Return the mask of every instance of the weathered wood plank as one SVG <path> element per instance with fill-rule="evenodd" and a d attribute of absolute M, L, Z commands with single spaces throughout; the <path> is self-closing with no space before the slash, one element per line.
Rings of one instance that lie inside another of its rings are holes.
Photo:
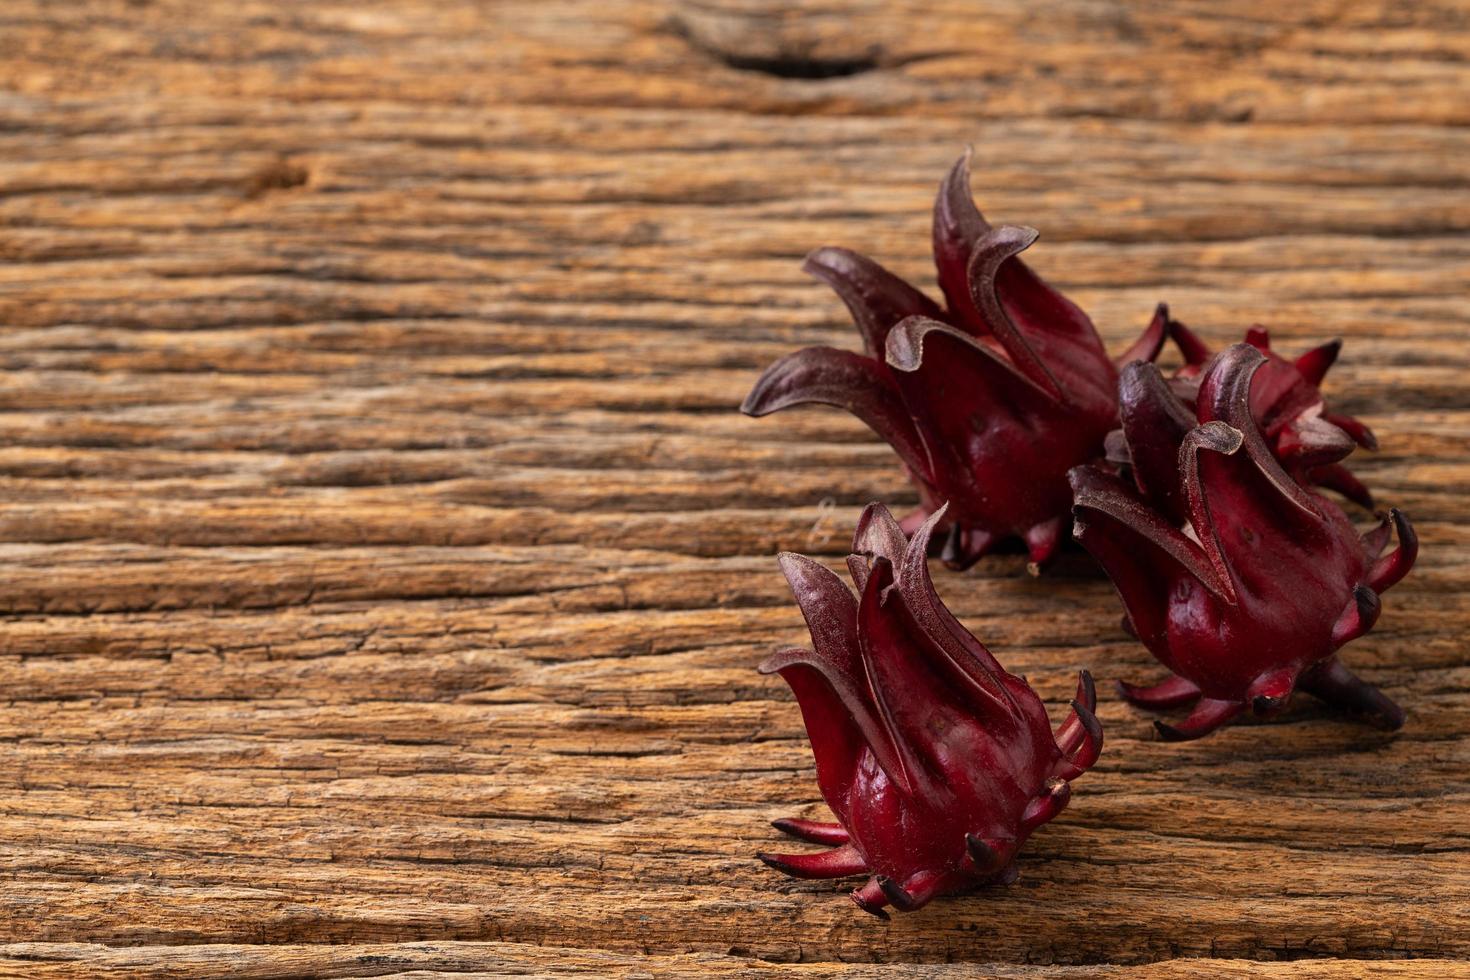
<path fill-rule="evenodd" d="M 631 980 L 654 976 L 686 980 L 714 975 L 745 980 L 775 976 L 833 980 L 869 980 L 892 975 L 886 968 L 855 964 L 768 964 L 722 953 L 639 956 L 584 949 L 508 943 L 435 942 L 431 943 L 323 946 L 319 945 L 156 947 L 113 948 L 63 943 L 26 943 L 0 948 L 0 966 L 38 977 L 221 977 L 266 980 L 307 975 L 326 978 L 346 977 L 589 976 Z M 1267 963 L 1235 960 L 1212 960 L 1210 975 L 1221 979 L 1314 977 L 1322 980 L 1412 977 L 1421 980 L 1464 977 L 1463 965 L 1452 961 Z M 1061 980 L 1171 980 L 1199 976 L 1196 965 L 1178 960 L 1141 966 L 1038 967 L 1000 963 L 911 965 L 904 973 L 920 978 L 988 977 L 997 980 L 1029 980 L 1046 977 Z"/>
<path fill-rule="evenodd" d="M 1001 3 L 547 2 L 12 0 L 0 8 L 0 857 L 0 972 L 22 976 L 883 976 L 873 960 L 931 977 L 1451 977 L 1470 961 L 1470 599 L 1470 306 L 1470 14 L 1458 3 Z M 1132 338 L 1160 299 L 1215 344 L 1264 321 L 1286 351 L 1344 336 L 1328 394 L 1377 429 L 1384 448 L 1356 465 L 1381 499 L 1410 510 L 1425 544 L 1419 567 L 1347 658 L 1412 712 L 1393 736 L 1357 727 L 1304 698 L 1283 717 L 1182 747 L 1155 742 L 1146 718 L 1107 696 L 1106 681 L 1160 672 L 1120 630 L 1110 586 L 1080 573 L 1036 582 L 1013 556 L 936 579 L 950 606 L 1060 713 L 1079 665 L 1103 678 L 1108 749 L 1063 816 L 1032 841 L 1017 886 L 955 899 L 885 925 L 858 914 L 832 885 L 785 881 L 754 862 L 776 816 L 822 812 L 799 719 L 784 687 L 751 668 L 803 631 L 770 556 L 784 548 L 836 559 L 864 502 L 913 503 L 888 450 L 840 413 L 812 409 L 754 422 L 733 411 L 762 364 L 800 344 L 853 344 L 840 302 L 797 270 L 810 247 L 847 244 L 930 287 L 926 211 L 938 176 L 967 142 L 986 213 L 1042 229 L 1034 264 L 1091 311 L 1115 350 Z"/>

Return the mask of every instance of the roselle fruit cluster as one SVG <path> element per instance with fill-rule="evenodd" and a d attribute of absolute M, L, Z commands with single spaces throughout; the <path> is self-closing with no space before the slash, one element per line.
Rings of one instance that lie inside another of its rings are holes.
<path fill-rule="evenodd" d="M 1253 411 L 1253 385 L 1270 363 L 1254 345 L 1238 343 L 1213 359 L 1202 376 L 1191 412 L 1151 364 L 1136 363 L 1125 369 L 1121 383 L 1123 436 L 1128 450 L 1127 480 L 1096 464 L 1072 470 L 1077 539 L 1109 573 L 1125 606 L 1127 627 L 1175 676 L 1151 688 L 1122 687 L 1125 698 L 1145 708 L 1195 706 L 1181 726 L 1155 723 L 1165 739 L 1181 740 L 1206 734 L 1248 709 L 1263 717 L 1281 711 L 1297 687 L 1392 730 L 1404 722 L 1403 710 L 1350 672 L 1334 655 L 1337 649 L 1372 628 L 1381 608 L 1379 596 L 1412 568 L 1418 542 L 1406 517 L 1398 510 L 1368 535 L 1359 535 L 1341 509 L 1293 476 L 1336 463 L 1354 449 L 1350 434 L 1316 414 L 1296 418 L 1274 452 Z M 1382 557 L 1390 524 L 1397 530 L 1398 546 Z"/>
<path fill-rule="evenodd" d="M 1090 768 L 1102 750 L 1102 729 L 1092 712 L 1096 699 L 1091 677 L 1083 670 L 1071 714 L 1053 734 L 1044 705 L 1023 679 L 1007 673 L 990 652 L 949 613 L 936 594 L 927 569 L 927 547 L 944 508 L 930 516 L 908 541 L 886 508 L 873 503 L 859 522 L 848 564 L 857 595 L 824 565 L 794 554 L 781 554 L 780 564 L 809 627 L 813 648 L 782 650 L 760 666 L 762 673 L 779 673 L 795 692 L 812 745 L 820 789 L 838 824 L 781 819 L 774 826 L 801 839 L 833 846 L 821 852 L 759 856 L 771 867 L 799 878 L 871 877 L 851 897 L 864 910 L 880 915 L 885 904 L 911 912 L 943 893 L 1016 878 L 1015 855 L 1031 832 L 1057 815 L 1070 799 L 1069 782 Z"/>
<path fill-rule="evenodd" d="M 1373 495 L 1341 462 L 1356 448 L 1376 449 L 1376 437 L 1361 421 L 1329 410 L 1319 387 L 1341 348 L 1336 340 L 1289 360 L 1272 351 L 1267 332 L 1254 326 L 1242 342 L 1215 354 L 1161 304 L 1144 333 L 1119 359 L 1109 359 L 1089 318 L 1018 259 L 1036 232 L 986 223 L 969 195 L 967 158 L 961 158 L 941 186 L 934 212 L 933 247 L 943 306 L 857 253 L 827 247 L 811 254 L 805 266 L 844 299 L 863 337 L 863 354 L 816 346 L 781 358 L 763 374 L 741 408 L 754 417 L 814 401 L 844 407 L 890 443 L 919 493 L 920 508 L 899 523 L 878 503 L 864 511 L 847 563 L 857 594 L 822 564 L 788 553 L 779 559 L 812 635 L 812 649 L 782 650 L 759 668 L 783 676 L 795 694 L 811 741 L 821 792 L 837 823 L 779 819 L 776 828 L 828 850 L 760 856 L 770 866 L 798 878 L 869 877 L 851 896 L 867 912 L 912 911 L 943 894 L 1016 878 L 1016 854 L 1032 832 L 1059 813 L 1070 799 L 1070 782 L 1097 762 L 1103 740 L 1092 679 L 1084 669 L 1068 716 L 1054 733 L 1035 691 L 1001 664 L 939 601 L 926 565 L 931 538 L 942 529 L 944 563 L 962 569 L 1010 538 L 1022 540 L 1036 572 L 1073 536 L 1111 578 L 1125 608 L 1124 625 L 1172 674 L 1147 688 L 1119 681 L 1121 696 L 1143 709 L 1191 709 L 1180 723 L 1154 722 L 1162 739 L 1200 738 L 1245 713 L 1274 716 L 1299 689 L 1388 730 L 1404 724 L 1404 710 L 1340 661 L 1342 647 L 1374 626 L 1384 593 L 1413 568 L 1419 544 L 1407 516 L 1393 508 L 1363 534 L 1324 489 L 1371 511 Z M 1167 338 L 1178 346 L 1184 363 L 1168 378 L 1152 363 Z"/>
<path fill-rule="evenodd" d="M 967 156 L 957 163 L 941 187 L 933 212 L 933 252 L 945 308 L 869 259 L 844 249 L 821 248 L 807 258 L 805 270 L 829 283 L 849 307 L 864 342 L 863 354 L 827 347 L 806 348 L 780 359 L 763 373 L 741 408 L 757 417 L 802 403 L 826 403 L 851 411 L 893 447 L 920 495 L 920 508 L 902 522 L 909 532 L 947 501 L 946 538 L 941 557 L 950 567 L 965 568 L 1007 539 L 1021 538 L 1035 567 L 1048 562 L 1067 538 L 1071 501 L 1067 470 L 1101 455 L 1106 435 L 1117 425 L 1117 368 L 1137 359 L 1153 360 L 1165 340 L 1166 314 L 1161 307 L 1140 338 L 1117 359 L 1110 359 L 1089 317 L 1017 258 L 1039 235 L 1031 228 L 989 225 L 970 198 Z"/>

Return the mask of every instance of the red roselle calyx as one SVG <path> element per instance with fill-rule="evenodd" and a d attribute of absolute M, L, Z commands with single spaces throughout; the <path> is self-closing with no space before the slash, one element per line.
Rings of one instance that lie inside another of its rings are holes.
<path fill-rule="evenodd" d="M 1293 466 L 1294 455 L 1301 450 L 1304 435 L 1319 417 L 1343 430 L 1360 446 L 1371 451 L 1379 448 L 1376 438 L 1368 426 L 1353 417 L 1328 411 L 1319 387 L 1341 350 L 1341 340 L 1333 340 L 1306 352 L 1291 361 L 1271 351 L 1268 330 L 1258 325 L 1248 330 L 1244 341 L 1265 355 L 1251 389 L 1251 408 L 1268 445 L 1299 481 L 1332 489 L 1368 510 L 1373 510 L 1373 497 L 1367 488 L 1336 460 L 1305 467 Z M 1192 404 L 1204 367 L 1213 355 L 1209 348 L 1183 324 L 1169 319 L 1168 330 L 1186 360 L 1171 382 L 1171 388 L 1187 402 Z"/>
<path fill-rule="evenodd" d="M 959 161 L 941 186 L 934 210 L 933 249 L 945 308 L 869 259 L 844 249 L 822 248 L 809 255 L 804 269 L 829 283 L 849 307 L 864 342 L 863 354 L 827 347 L 807 348 L 784 357 L 766 370 L 741 406 L 744 413 L 758 417 L 797 404 L 825 402 L 855 414 L 894 448 L 919 492 L 921 507 L 902 524 L 909 532 L 947 500 L 949 533 L 941 557 L 952 567 L 966 567 L 1006 538 L 1023 538 L 1033 564 L 1045 564 L 1064 541 L 1070 496 L 1067 469 L 1101 455 L 1106 434 L 1117 425 L 1117 365 L 1156 357 L 1167 330 L 1162 306 L 1140 339 L 1115 362 L 1109 358 L 1088 315 L 1029 269 L 1017 256 L 1034 242 L 1038 232 L 1020 226 L 991 226 L 976 208 L 969 191 L 968 155 Z"/>
<path fill-rule="evenodd" d="M 860 599 L 827 567 L 795 554 L 781 554 L 780 563 L 810 629 L 813 648 L 781 650 L 760 666 L 763 673 L 779 672 L 796 695 L 813 749 L 821 792 L 838 823 L 778 819 L 774 826 L 794 836 L 832 848 L 821 852 L 759 856 L 766 864 L 797 878 L 834 878 L 865 873 L 872 877 L 851 895 L 862 909 L 881 916 L 887 903 L 905 912 L 919 908 L 937 895 L 1016 877 L 1014 857 L 1030 833 L 1061 811 L 1070 797 L 1069 782 L 1093 765 L 1103 745 L 1091 677 L 1082 671 L 1072 713 L 1053 735 L 1043 704 L 1023 679 L 1007 673 L 986 648 L 953 617 L 938 598 L 927 570 L 926 551 L 933 529 L 943 518 L 942 506 L 908 540 L 885 507 L 873 503 L 859 523 L 848 565 Z"/>
<path fill-rule="evenodd" d="M 1378 528 L 1360 537 L 1338 505 L 1302 486 L 1290 473 L 1335 463 L 1353 450 L 1353 439 L 1341 429 L 1311 414 L 1293 421 L 1287 467 L 1276 459 L 1253 412 L 1253 386 L 1273 383 L 1265 356 L 1254 346 L 1239 343 L 1214 358 L 1201 379 L 1193 412 L 1174 395 L 1154 365 L 1134 364 L 1124 370 L 1119 386 L 1133 487 L 1096 465 L 1074 469 L 1075 535 L 1109 573 L 1126 608 L 1126 625 L 1175 676 L 1149 689 L 1120 685 L 1124 696 L 1141 707 L 1164 708 L 1194 703 L 1192 714 L 1179 726 L 1155 722 L 1161 734 L 1170 740 L 1202 737 L 1248 709 L 1265 716 L 1281 710 L 1298 688 L 1392 730 L 1403 724 L 1403 709 L 1345 668 L 1335 651 L 1373 626 L 1380 612 L 1379 595 L 1407 574 L 1417 555 L 1417 539 L 1406 516 L 1394 509 Z M 1384 556 L 1392 524 L 1399 545 Z"/>

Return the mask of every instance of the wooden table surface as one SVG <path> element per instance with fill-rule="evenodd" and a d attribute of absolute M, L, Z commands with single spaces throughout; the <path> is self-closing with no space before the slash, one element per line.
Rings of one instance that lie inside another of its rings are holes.
<path fill-rule="evenodd" d="M 1430 2 L 861 0 L 792 6 L 778 0 L 320 0 L 6 0 L 0 8 L 0 774 L 0 971 L 24 976 L 525 974 L 886 976 L 866 962 L 930 964 L 909 977 L 1470 977 L 1470 498 L 1470 236 L 1470 5 Z M 784 684 L 753 669 L 774 648 L 806 637 L 772 555 L 787 548 L 838 562 L 864 502 L 913 503 L 889 450 L 840 411 L 813 409 L 752 421 L 734 410 L 762 366 L 798 345 L 857 342 L 839 301 L 797 268 L 810 247 L 846 244 L 930 286 L 927 210 L 939 177 L 972 142 L 976 196 L 990 217 L 1040 228 L 1033 264 L 1086 307 L 1116 351 L 1160 301 L 1217 344 L 1263 321 L 1288 352 L 1344 336 L 1328 397 L 1375 427 L 1384 447 L 1354 464 L 1383 502 L 1407 508 L 1424 540 L 1419 566 L 1346 659 L 1411 712 L 1392 736 L 1344 720 L 1305 697 L 1274 723 L 1239 725 L 1197 744 L 1163 744 L 1106 682 L 1161 673 L 1121 631 L 1111 587 L 1089 576 L 1029 578 L 1014 557 L 935 577 L 948 604 L 1060 714 L 1078 666 L 1103 678 L 1107 749 L 1062 816 L 1032 838 L 1017 885 L 951 899 L 886 924 L 857 911 L 839 884 L 790 882 L 756 862 L 775 816 L 823 813 L 798 712 Z"/>

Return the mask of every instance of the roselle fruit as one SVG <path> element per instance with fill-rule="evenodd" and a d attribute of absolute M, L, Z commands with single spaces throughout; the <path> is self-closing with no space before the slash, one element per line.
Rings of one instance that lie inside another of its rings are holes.
<path fill-rule="evenodd" d="M 935 510 L 908 541 L 886 507 L 869 505 L 858 526 L 848 566 L 860 598 L 825 566 L 789 552 L 778 559 L 810 629 L 813 648 L 781 650 L 760 666 L 762 673 L 780 673 L 795 693 L 813 749 L 821 792 L 838 823 L 778 819 L 777 829 L 831 849 L 819 852 L 758 855 L 769 866 L 800 879 L 871 875 L 850 897 L 864 910 L 885 917 L 884 905 L 911 912 L 941 894 L 1016 878 L 1015 855 L 1032 831 L 1058 814 L 1070 799 L 1069 782 L 1092 766 L 1103 745 L 1091 677 L 1082 671 L 1071 713 L 1053 735 L 1043 703 L 1022 678 L 1007 673 L 985 647 L 954 618 L 938 598 L 927 570 L 926 547 L 945 510 Z"/>
<path fill-rule="evenodd" d="M 1271 350 L 1268 330 L 1258 325 L 1248 329 L 1244 342 L 1258 349 L 1266 358 L 1256 374 L 1251 393 L 1252 410 L 1266 441 L 1280 459 L 1288 463 L 1300 441 L 1300 429 L 1318 417 L 1344 430 L 1359 446 L 1372 451 L 1378 448 L 1377 439 L 1367 425 L 1353 417 L 1328 411 L 1320 389 L 1324 376 L 1340 355 L 1341 339 L 1330 340 L 1290 361 Z M 1192 403 L 1203 369 L 1214 353 L 1182 323 L 1169 319 L 1168 330 L 1186 362 L 1177 372 L 1171 384 L 1177 394 Z M 1366 509 L 1373 510 L 1373 499 L 1369 490 L 1347 468 L 1336 462 L 1321 463 L 1294 474 L 1299 480 L 1331 489 Z"/>
<path fill-rule="evenodd" d="M 1343 665 L 1335 651 L 1372 628 L 1381 610 L 1379 595 L 1406 575 L 1417 556 L 1417 539 L 1405 514 L 1394 509 L 1375 531 L 1360 536 L 1337 505 L 1299 483 L 1291 474 L 1339 461 L 1355 447 L 1350 434 L 1315 415 L 1293 421 L 1285 465 L 1273 453 L 1253 410 L 1253 384 L 1270 362 L 1255 345 L 1236 344 L 1214 358 L 1201 378 L 1194 409 L 1186 407 L 1153 365 L 1131 364 L 1121 377 L 1122 429 L 1128 447 L 1130 483 L 1097 464 L 1072 470 L 1076 520 L 1074 534 L 1108 572 L 1126 608 L 1125 624 L 1175 676 L 1148 689 L 1120 684 L 1123 695 L 1137 706 L 1158 709 L 1194 704 L 1188 718 L 1178 726 L 1155 722 L 1162 737 L 1173 740 L 1201 737 L 1248 709 L 1264 717 L 1280 711 L 1298 688 L 1392 730 L 1405 720 L 1402 709 Z M 1392 525 L 1399 545 L 1384 556 Z"/>
<path fill-rule="evenodd" d="M 861 254 L 838 248 L 820 248 L 807 258 L 804 269 L 831 285 L 848 306 L 864 343 L 863 353 L 813 346 L 781 358 L 763 373 L 741 407 L 746 414 L 759 417 L 798 404 L 825 403 L 849 410 L 894 448 L 919 493 L 921 504 L 901 525 L 909 532 L 948 501 L 947 536 L 941 556 L 950 567 L 965 568 L 1006 539 L 1022 538 L 1035 569 L 1048 562 L 1065 540 L 1070 495 L 1066 474 L 1071 467 L 1101 455 L 1106 434 L 1117 425 L 1117 365 L 1156 357 L 1167 332 L 1162 306 L 1140 338 L 1116 361 L 1109 358 L 1090 319 L 1081 309 L 1042 280 L 1017 257 L 1039 234 L 1030 228 L 990 225 L 972 202 L 966 154 L 942 183 L 934 209 L 933 248 L 944 307 Z"/>

